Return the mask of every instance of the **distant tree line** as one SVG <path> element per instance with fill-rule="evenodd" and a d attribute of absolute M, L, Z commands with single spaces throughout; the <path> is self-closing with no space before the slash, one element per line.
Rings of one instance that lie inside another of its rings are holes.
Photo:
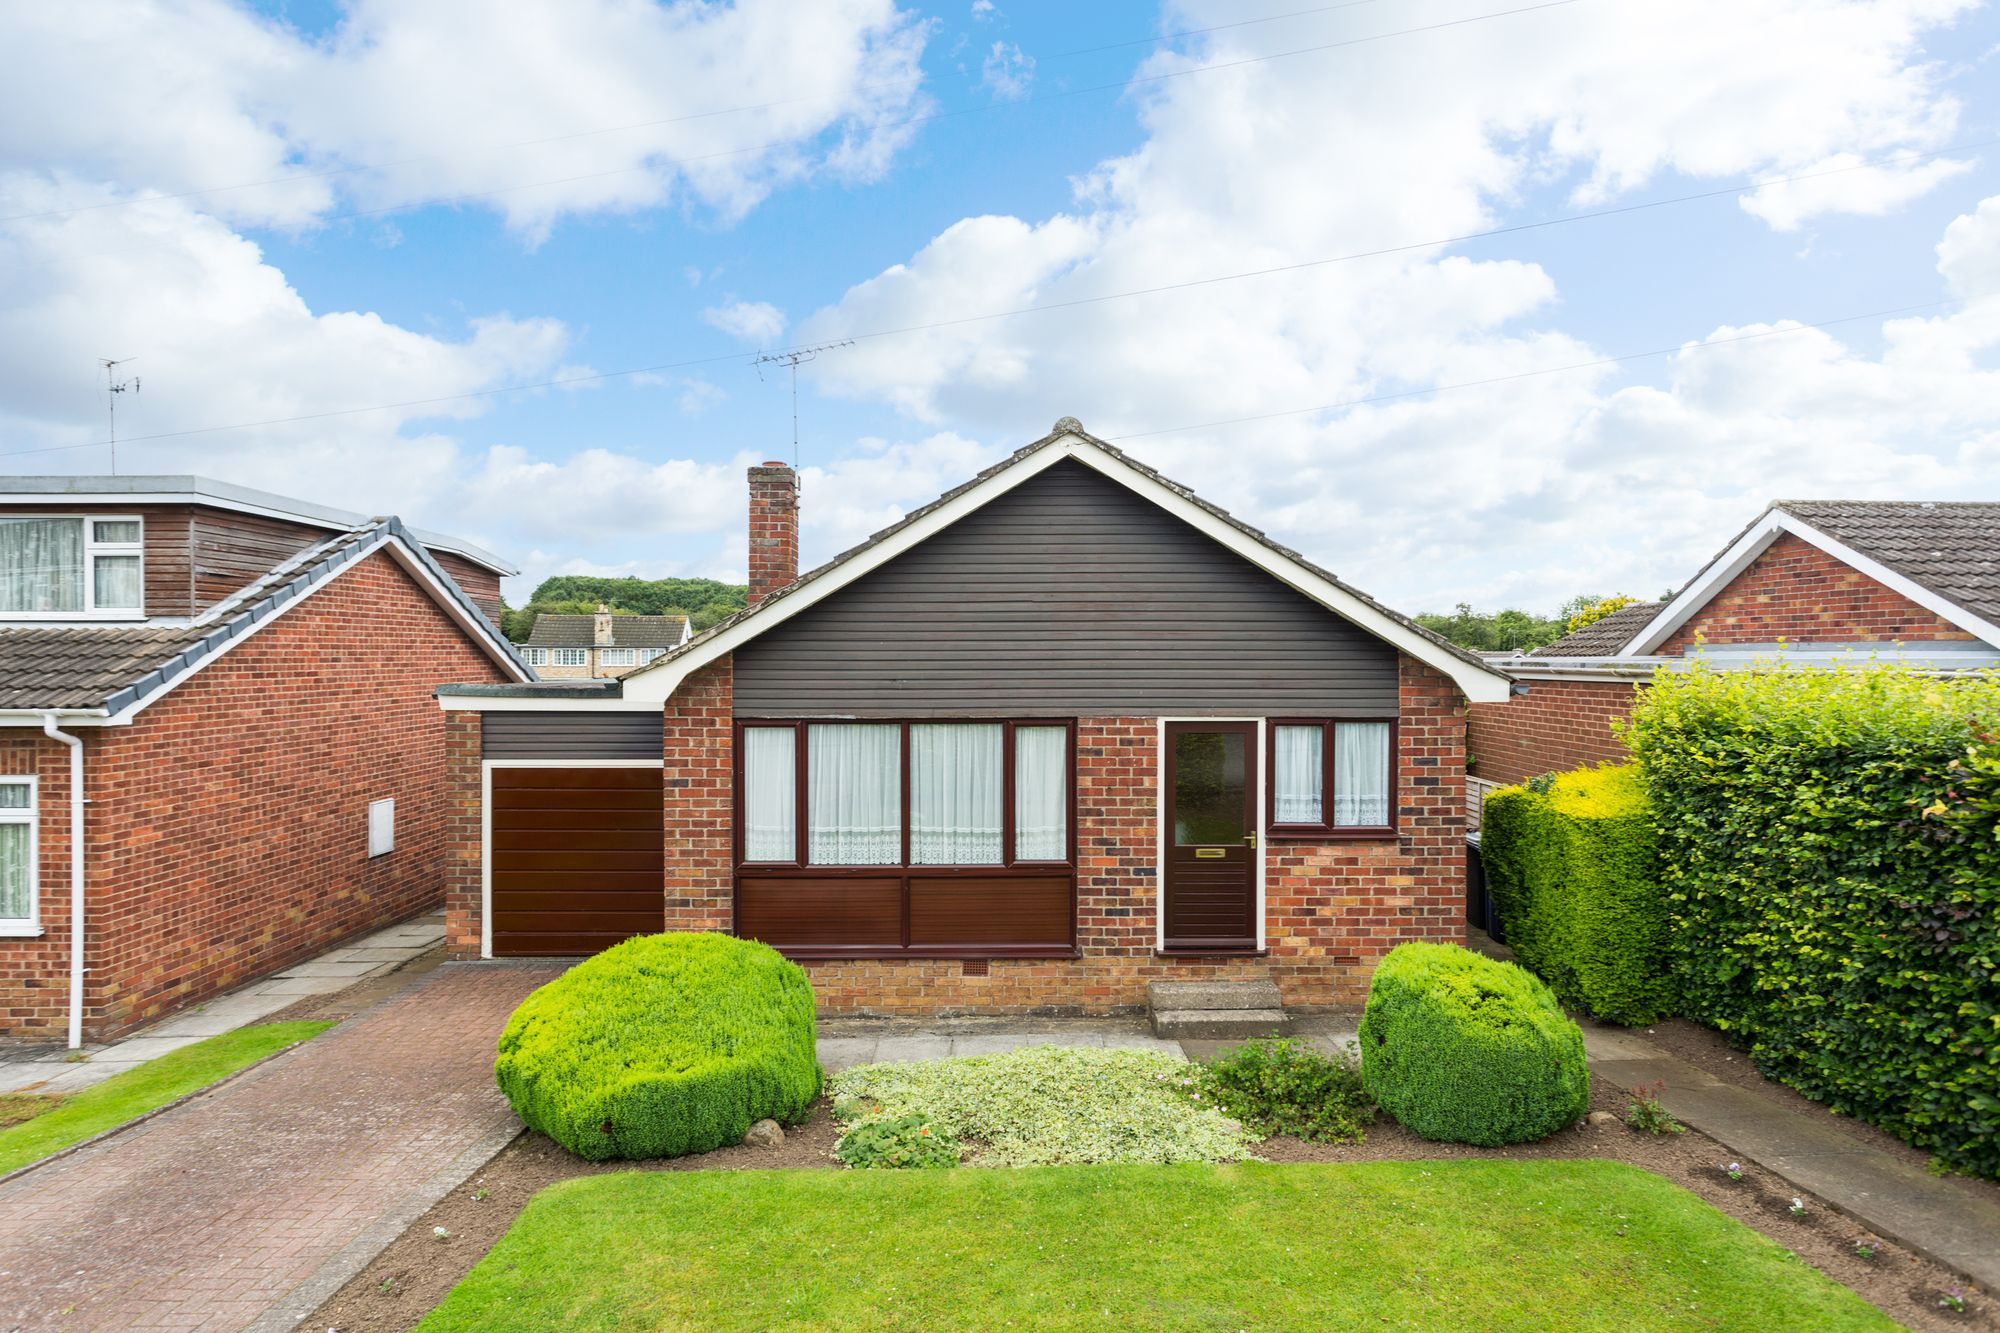
<path fill-rule="evenodd" d="M 686 615 L 697 633 L 744 609 L 748 588 L 704 578 L 667 578 L 650 580 L 633 577 L 603 577 L 583 575 L 557 575 L 542 581 L 523 608 L 503 608 L 502 631 L 514 642 L 526 642 L 540 614 L 592 614 L 600 604 L 609 605 L 615 615 Z"/>
<path fill-rule="evenodd" d="M 1459 603 L 1451 614 L 1425 613 L 1414 616 L 1415 622 L 1459 646 L 1478 652 L 1524 652 L 1545 646 L 1639 599 L 1630 595 L 1610 596 L 1580 595 L 1563 604 L 1553 615 L 1543 616 L 1514 608 L 1491 612 L 1476 612 L 1469 603 Z"/>

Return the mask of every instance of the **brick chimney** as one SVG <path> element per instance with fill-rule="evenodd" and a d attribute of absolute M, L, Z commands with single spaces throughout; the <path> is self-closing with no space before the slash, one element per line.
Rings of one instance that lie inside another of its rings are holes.
<path fill-rule="evenodd" d="M 749 469 L 748 605 L 754 607 L 772 593 L 794 581 L 798 574 L 799 543 L 797 522 L 798 490 L 796 474 L 791 467 L 780 462 L 769 461 Z"/>
<path fill-rule="evenodd" d="M 597 606 L 594 618 L 594 645 L 601 647 L 611 645 L 614 637 L 612 609 L 606 604 L 601 602 Z"/>

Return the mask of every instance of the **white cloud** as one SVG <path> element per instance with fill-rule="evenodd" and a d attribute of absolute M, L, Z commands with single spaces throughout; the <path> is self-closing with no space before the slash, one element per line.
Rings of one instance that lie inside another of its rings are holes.
<path fill-rule="evenodd" d="M 495 209 L 531 238 L 568 214 L 648 209 L 681 197 L 732 218 L 781 185 L 824 173 L 863 180 L 879 172 L 914 130 L 905 121 L 921 107 L 919 58 L 927 29 L 886 0 L 834 0 L 803 7 L 770 0 L 715 6 L 600 0 L 508 9 L 502 22 L 478 0 L 442 0 L 421 5 L 354 0 L 329 38 L 316 41 L 219 0 L 130 0 L 86 6 L 0 6 L 0 48 L 11 52 L 9 78 L 0 81 L 0 158 L 55 178 L 90 175 L 157 192 L 202 191 L 202 206 L 234 221 L 303 226 L 339 207 L 374 210 L 456 199 Z"/>
<path fill-rule="evenodd" d="M 702 319 L 715 328 L 737 339 L 759 346 L 767 346 L 781 335 L 787 326 L 786 315 L 776 307 L 766 302 L 733 301 L 722 305 L 707 308 L 702 311 Z"/>
<path fill-rule="evenodd" d="M 1016 44 L 1000 41 L 994 41 L 982 65 L 982 82 L 1002 101 L 1020 100 L 1028 95 L 1034 79 L 1035 61 Z"/>
<path fill-rule="evenodd" d="M 1677 6 L 1575 5 L 1335 52 L 1166 79 L 1138 92 L 1145 142 L 1079 177 L 1071 208 L 1042 218 L 969 216 L 800 324 L 801 342 L 1040 304 L 1066 308 L 867 342 L 815 363 L 808 373 L 822 390 L 891 404 L 913 421 L 1024 442 L 1065 413 L 1108 435 L 1511 375 L 1606 354 L 1561 330 L 1556 282 L 1539 265 L 1426 250 L 1096 304 L 1091 297 L 1493 227 L 1528 191 L 1555 188 L 1587 207 L 1678 175 L 1706 182 L 1807 174 L 1864 161 L 1880 164 L 1750 196 L 1751 224 L 1793 229 L 1826 214 L 1893 210 L 1961 169 L 1936 152 L 1950 142 L 1959 110 L 1921 49 L 1922 36 L 1966 8 L 1965 0 L 1692 0 Z M 1943 477 L 1937 469 L 1893 463 L 1920 445 L 1917 431 L 1862 411 L 1851 353 L 1829 335 L 1799 334 L 1680 357 L 1655 402 L 1609 367 L 1236 427 L 1134 439 L 1139 453 L 1386 597 L 1424 607 L 1471 594 L 1555 602 L 1603 578 L 1652 593 L 1803 474 L 1834 490 Z M 1263 53 L 1250 36 L 1232 29 L 1150 60 L 1145 72 L 1165 74 Z M 1843 386 L 1840 407 L 1770 401 L 1778 384 L 1721 370 L 1740 361 L 1790 376 L 1807 399 Z M 1807 454 L 1744 439 L 1759 422 L 1787 441 L 1832 440 L 1844 461 L 1799 473 Z M 1983 281 L 1984 231 L 1948 241 L 1952 282 Z M 1299 19 L 1288 39 L 1301 47 L 1354 34 L 1352 15 Z M 1203 28 L 1235 17 L 1223 0 L 1190 0 L 1166 17 L 1173 27 Z M 1907 329 L 1966 358 L 1965 324 Z M 1922 400 L 1897 368 L 1877 392 L 1902 412 Z M 1397 15 L 1398 27 L 1461 17 L 1449 5 L 1422 2 Z M 1817 410 L 1864 412 L 1829 435 L 1814 426 Z"/>

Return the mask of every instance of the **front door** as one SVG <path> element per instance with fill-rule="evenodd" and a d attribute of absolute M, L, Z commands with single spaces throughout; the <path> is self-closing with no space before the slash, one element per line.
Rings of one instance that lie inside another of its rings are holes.
<path fill-rule="evenodd" d="M 1165 735 L 1166 861 L 1164 868 L 1164 947 L 1169 950 L 1223 951 L 1256 949 L 1258 942 L 1256 915 L 1257 818 L 1257 724 L 1249 722 L 1169 722 Z"/>

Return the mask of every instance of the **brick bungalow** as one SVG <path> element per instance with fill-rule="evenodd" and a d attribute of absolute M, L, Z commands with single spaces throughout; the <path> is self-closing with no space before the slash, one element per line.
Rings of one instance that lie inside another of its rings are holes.
<path fill-rule="evenodd" d="M 1154 979 L 1273 979 L 1291 1006 L 1358 1002 L 1377 959 L 1401 940 L 1463 940 L 1465 706 L 1504 700 L 1510 681 L 1499 669 L 1438 639 L 1065 419 L 1050 434 L 815 571 L 797 577 L 797 479 L 781 464 L 751 469 L 750 608 L 619 681 L 445 686 L 454 810 L 447 943 L 457 958 L 583 954 L 661 928 L 729 931 L 767 941 L 805 964 L 827 1012 L 1096 1011 L 1139 1006 Z"/>
<path fill-rule="evenodd" d="M 531 673 L 495 628 L 505 564 L 471 544 L 272 495 L 193 477 L 11 478 L 0 495 L 0 1040 L 33 1043 L 103 1039 L 313 954 L 341 939 L 437 907 L 445 856 L 444 730 L 430 696 L 438 679 L 527 682 Z"/>
<path fill-rule="evenodd" d="M 641 615 L 615 614 L 602 603 L 594 614 L 538 614 L 521 653 L 542 680 L 613 678 L 624 676 L 686 643 L 692 635 L 687 617 L 677 614 Z"/>
<path fill-rule="evenodd" d="M 1980 502 L 1781 502 L 1773 504 L 1668 601 L 1630 606 L 1531 654 L 1490 659 L 1520 683 L 1515 698 L 1502 704 L 1473 704 L 1469 741 L 1477 787 L 1626 757 L 1610 723 L 1626 716 L 1654 671 L 1698 659 L 1721 668 L 1757 666 L 1779 660 L 1798 667 L 1854 659 L 1886 660 L 1944 672 L 2000 666 L 2000 504 Z"/>

